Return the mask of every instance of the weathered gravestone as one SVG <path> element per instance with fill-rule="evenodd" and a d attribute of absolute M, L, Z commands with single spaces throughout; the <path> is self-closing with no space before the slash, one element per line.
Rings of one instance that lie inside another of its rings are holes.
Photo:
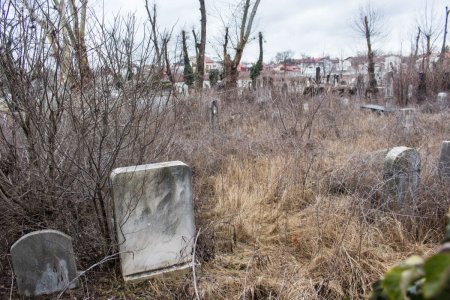
<path fill-rule="evenodd" d="M 415 109 L 411 108 L 404 108 L 399 110 L 400 114 L 400 117 L 399 115 L 401 125 L 406 129 L 410 129 L 414 126 L 415 122 Z"/>
<path fill-rule="evenodd" d="M 193 248 L 195 233 L 194 213 L 193 209 L 192 196 L 191 170 L 187 165 L 179 161 L 168 162 L 120 168 L 113 170 L 111 177 L 113 191 L 116 228 L 119 245 L 122 275 L 125 281 L 143 279 L 163 273 L 183 269 L 190 266 L 191 254 Z"/>
<path fill-rule="evenodd" d="M 393 83 L 393 72 L 388 72 L 386 76 L 386 82 L 385 99 L 386 107 L 391 107 L 393 104 L 393 94 L 394 90 Z"/>
<path fill-rule="evenodd" d="M 351 101 L 347 98 L 341 98 L 340 101 L 341 105 L 344 106 L 349 106 L 350 102 Z"/>
<path fill-rule="evenodd" d="M 415 149 L 402 146 L 403 147 L 395 147 L 389 150 L 385 157 L 384 164 L 384 179 L 386 183 L 387 192 L 396 198 L 400 204 L 404 203 L 406 199 L 414 199 L 415 197 L 416 191 L 419 185 L 421 161 L 420 154 Z"/>
<path fill-rule="evenodd" d="M 209 117 L 210 125 L 213 130 L 215 130 L 218 128 L 219 120 L 219 112 L 218 105 L 216 100 L 213 100 L 209 108 Z"/>
<path fill-rule="evenodd" d="M 448 105 L 448 94 L 444 92 L 439 92 L 437 96 L 437 102 L 439 106 L 441 109 L 445 109 Z"/>
<path fill-rule="evenodd" d="M 321 69 L 320 67 L 316 67 L 316 77 L 315 75 L 316 84 L 320 84 L 321 82 L 321 74 L 320 76 Z"/>
<path fill-rule="evenodd" d="M 43 230 L 30 233 L 22 237 L 13 244 L 11 248 L 11 252 L 13 267 L 17 280 L 18 294 L 28 297 L 32 297 L 42 295 L 48 295 L 53 293 L 62 291 L 67 288 L 73 288 L 77 286 L 76 275 L 77 277 L 76 267 L 71 237 L 55 230 Z"/>
<path fill-rule="evenodd" d="M 439 173 L 441 177 L 448 179 L 450 179 L 450 141 L 443 141 L 442 143 L 438 169 L 439 169 Z"/>
<path fill-rule="evenodd" d="M 407 97 L 408 101 L 412 101 L 413 97 L 414 89 L 412 84 L 409 84 L 408 87 L 407 93 Z"/>
<path fill-rule="evenodd" d="M 281 91 L 282 91 L 282 95 L 283 97 L 287 97 L 288 91 L 288 85 L 285 83 L 283 83 Z"/>
<path fill-rule="evenodd" d="M 303 102 L 303 110 L 304 112 L 308 112 L 309 110 L 309 103 L 305 102 L 304 104 Z"/>

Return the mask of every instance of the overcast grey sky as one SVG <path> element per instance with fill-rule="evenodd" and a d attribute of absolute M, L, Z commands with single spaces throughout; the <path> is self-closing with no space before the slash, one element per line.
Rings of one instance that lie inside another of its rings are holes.
<path fill-rule="evenodd" d="M 364 51 L 363 41 L 352 29 L 352 20 L 359 7 L 368 2 L 364 0 L 261 0 L 256 19 L 252 36 L 256 37 L 258 31 L 262 31 L 265 39 L 264 49 L 265 61 L 270 61 L 279 51 L 292 50 L 297 58 L 302 54 L 314 56 L 330 55 L 335 57 L 355 55 L 359 51 Z M 384 15 L 386 37 L 379 41 L 376 46 L 384 52 L 400 53 L 407 54 L 410 50 L 411 41 L 417 27 L 417 21 L 423 19 L 426 3 L 428 3 L 428 11 L 434 10 L 433 24 L 442 32 L 445 6 L 450 6 L 450 0 L 372 0 L 370 5 Z M 198 28 L 200 19 L 199 0 L 154 0 L 158 7 L 159 20 L 160 26 L 169 28 L 176 24 L 175 32 L 179 32 L 183 28 L 190 32 L 194 26 Z M 207 12 L 207 33 L 208 37 L 207 55 L 212 56 L 217 56 L 224 31 L 224 23 L 229 22 L 232 9 L 232 4 L 238 2 L 231 0 L 206 0 Z M 143 21 L 146 15 L 144 4 L 144 0 L 91 0 L 91 4 L 97 9 L 105 2 L 105 12 L 109 17 L 113 14 L 134 12 Z M 257 41 L 253 41 L 245 51 L 244 61 L 253 61 L 257 59 L 258 53 Z M 439 38 L 436 42 L 436 48 L 440 48 L 443 39 Z"/>

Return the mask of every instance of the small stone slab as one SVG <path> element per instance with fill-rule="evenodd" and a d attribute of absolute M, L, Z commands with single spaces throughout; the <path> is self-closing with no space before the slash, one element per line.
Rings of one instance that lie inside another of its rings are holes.
<path fill-rule="evenodd" d="M 27 297 L 31 297 L 50 294 L 62 291 L 67 288 L 75 288 L 78 283 L 75 279 L 77 275 L 74 253 L 72 243 L 72 238 L 59 231 L 53 230 L 43 230 L 32 232 L 23 236 L 12 245 L 11 250 L 12 261 L 19 294 Z"/>
<path fill-rule="evenodd" d="M 382 113 L 390 113 L 396 111 L 393 109 L 387 108 L 383 106 L 379 105 L 371 104 L 367 104 L 365 105 L 361 105 L 360 108 L 363 109 L 369 110 L 373 112 Z"/>
<path fill-rule="evenodd" d="M 387 191 L 391 194 L 395 195 L 400 204 L 404 203 L 407 196 L 413 199 L 419 185 L 420 177 L 421 160 L 420 155 L 415 149 L 402 146 L 403 147 L 393 147 L 386 155 L 384 163 L 384 179 L 386 182 Z"/>
<path fill-rule="evenodd" d="M 195 224 L 192 195 L 191 170 L 187 165 L 179 161 L 167 162 L 114 169 L 111 176 L 113 191 L 116 228 L 119 245 L 122 275 L 125 281 L 140 280 L 159 274 L 190 267 L 191 257 L 195 236 Z"/>
<path fill-rule="evenodd" d="M 442 144 L 441 148 L 441 152 L 439 162 L 439 173 L 441 177 L 448 179 L 450 179 L 450 141 L 443 141 Z"/>

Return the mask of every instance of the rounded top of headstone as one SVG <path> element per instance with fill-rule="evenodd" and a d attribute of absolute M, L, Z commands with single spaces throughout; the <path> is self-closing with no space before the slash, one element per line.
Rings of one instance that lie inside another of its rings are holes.
<path fill-rule="evenodd" d="M 67 239 L 72 240 L 72 237 L 61 232 L 57 230 L 49 229 L 44 229 L 46 230 L 42 230 L 31 232 L 23 236 L 16 241 L 11 247 L 11 251 L 18 245 L 25 240 L 31 237 L 42 234 L 52 234 L 56 235 L 61 236 Z"/>
<path fill-rule="evenodd" d="M 385 166 L 389 168 L 402 169 L 416 169 L 416 170 L 420 169 L 420 165 L 421 161 L 420 155 L 416 149 L 403 146 L 395 147 L 389 150 L 385 158 Z"/>

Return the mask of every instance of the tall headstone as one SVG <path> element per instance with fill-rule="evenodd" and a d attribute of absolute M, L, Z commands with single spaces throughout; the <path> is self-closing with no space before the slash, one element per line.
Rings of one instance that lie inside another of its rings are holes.
<path fill-rule="evenodd" d="M 360 73 L 357 77 L 357 84 L 356 82 L 357 90 L 357 95 L 360 97 L 362 97 L 364 93 L 364 76 L 361 74 Z"/>
<path fill-rule="evenodd" d="M 111 176 L 113 192 L 116 228 L 119 245 L 122 275 L 125 281 L 144 279 L 156 275 L 190 267 L 191 255 L 194 243 L 195 227 L 192 195 L 191 170 L 187 165 L 179 161 L 174 161 L 113 169 Z"/>
<path fill-rule="evenodd" d="M 321 82 L 321 74 L 320 76 L 321 69 L 320 67 L 316 67 L 316 74 L 315 81 L 316 79 L 316 84 L 320 84 Z"/>
<path fill-rule="evenodd" d="M 413 95 L 413 93 L 414 89 L 412 84 L 409 84 L 408 87 L 407 94 L 407 98 L 409 102 L 412 101 Z"/>
<path fill-rule="evenodd" d="M 287 97 L 288 91 L 288 85 L 285 83 L 283 83 L 281 91 L 282 91 L 282 93 L 283 97 Z"/>
<path fill-rule="evenodd" d="M 14 272 L 17 279 L 18 294 L 27 297 L 33 297 L 43 295 L 48 295 L 56 292 L 60 292 L 67 288 L 72 288 L 76 287 L 78 283 L 76 278 L 77 274 L 74 253 L 72 243 L 72 238 L 56 230 L 42 230 L 26 234 L 14 243 L 11 248 L 11 254 Z"/>
<path fill-rule="evenodd" d="M 446 179 L 450 179 L 450 141 L 443 141 L 442 143 L 438 170 L 439 168 L 439 173 L 441 177 Z"/>
<path fill-rule="evenodd" d="M 392 107 L 393 103 L 393 72 L 388 72 L 386 76 L 386 82 L 385 99 L 386 107 Z"/>
<path fill-rule="evenodd" d="M 396 198 L 400 204 L 404 203 L 406 199 L 414 199 L 418 188 L 420 179 L 421 161 L 420 154 L 415 149 L 402 146 L 403 147 L 395 147 L 389 150 L 389 151 L 386 155 L 384 163 L 384 179 L 386 183 L 387 192 Z"/>
<path fill-rule="evenodd" d="M 209 117 L 210 125 L 213 130 L 215 130 L 218 128 L 219 124 L 219 110 L 217 102 L 217 100 L 213 100 L 211 103 L 209 110 Z"/>

